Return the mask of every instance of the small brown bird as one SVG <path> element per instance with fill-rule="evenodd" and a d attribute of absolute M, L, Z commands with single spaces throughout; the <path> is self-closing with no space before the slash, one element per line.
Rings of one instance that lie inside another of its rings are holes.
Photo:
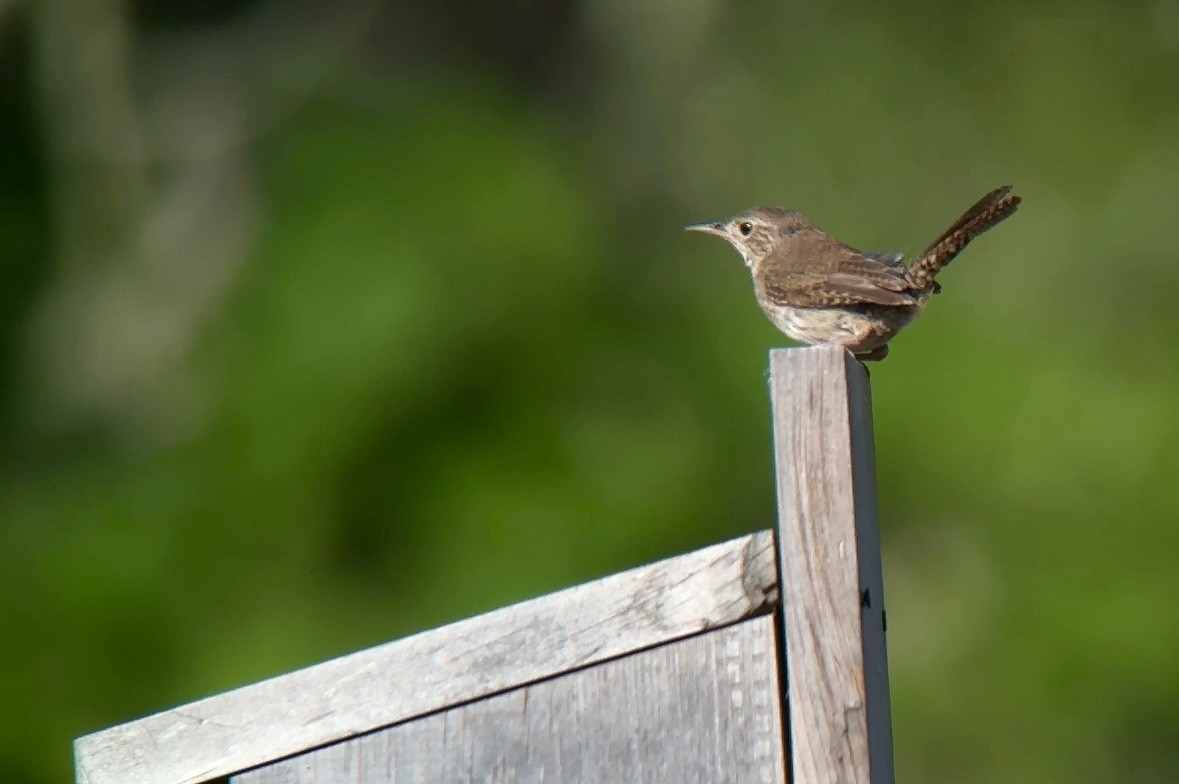
<path fill-rule="evenodd" d="M 862 252 L 834 238 L 796 211 L 774 207 L 754 208 L 721 222 L 694 224 L 686 228 L 723 237 L 739 251 L 751 272 L 758 303 L 772 322 L 791 339 L 807 344 L 831 343 L 844 346 L 862 360 L 881 360 L 888 354 L 888 341 L 916 317 L 931 296 L 942 289 L 934 277 L 973 239 L 1016 212 L 1022 198 L 1011 194 L 1011 186 L 1002 186 L 983 196 L 944 232 L 911 264 L 905 265 L 900 252 Z"/>

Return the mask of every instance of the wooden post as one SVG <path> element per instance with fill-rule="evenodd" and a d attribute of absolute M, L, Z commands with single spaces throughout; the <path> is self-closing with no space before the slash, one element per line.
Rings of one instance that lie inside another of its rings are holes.
<path fill-rule="evenodd" d="M 764 531 L 600 579 L 227 692 L 77 739 L 75 746 L 77 784 L 202 784 L 228 776 L 243 784 L 393 784 L 400 781 L 488 782 L 492 781 L 602 782 L 663 780 L 689 784 L 729 781 L 783 784 L 785 770 L 776 636 L 771 614 L 778 603 L 778 573 L 772 533 Z"/>
<path fill-rule="evenodd" d="M 865 368 L 846 351 L 836 346 L 775 350 L 771 354 L 771 380 L 779 512 L 779 545 L 785 630 L 791 755 L 794 784 L 890 784 L 894 781 L 880 548 L 877 525 L 874 453 L 869 382 Z"/>
<path fill-rule="evenodd" d="M 235 784 L 394 784 L 401 781 L 667 782 L 786 784 L 788 767 L 792 784 L 893 784 L 880 554 L 876 526 L 872 429 L 867 376 L 862 366 L 840 348 L 809 348 L 772 352 L 771 369 L 780 520 L 776 549 L 772 532 L 759 532 L 305 668 L 80 738 L 74 743 L 78 784 L 202 784 L 227 777 Z M 788 692 L 790 761 L 786 751 L 782 692 Z M 783 658 L 788 684 L 780 683 Z"/>

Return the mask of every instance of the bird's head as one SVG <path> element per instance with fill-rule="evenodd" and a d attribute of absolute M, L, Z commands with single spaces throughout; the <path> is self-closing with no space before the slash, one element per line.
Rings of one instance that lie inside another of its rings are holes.
<path fill-rule="evenodd" d="M 747 266 L 753 268 L 756 262 L 770 253 L 785 239 L 802 231 L 813 228 L 813 224 L 804 216 L 793 210 L 775 207 L 759 207 L 748 210 L 722 221 L 693 224 L 685 228 L 690 231 L 697 231 L 718 236 L 726 240 L 738 250 Z"/>

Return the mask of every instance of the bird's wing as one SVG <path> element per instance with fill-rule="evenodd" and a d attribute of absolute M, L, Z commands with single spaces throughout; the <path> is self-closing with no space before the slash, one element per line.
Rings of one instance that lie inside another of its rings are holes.
<path fill-rule="evenodd" d="M 906 277 L 903 264 L 892 265 L 849 249 L 832 271 L 807 270 L 774 276 L 765 286 L 765 293 L 771 302 L 797 307 L 831 307 L 864 304 L 873 304 L 904 307 L 918 305 L 918 300 L 911 292 L 911 285 Z"/>
<path fill-rule="evenodd" d="M 819 231 L 794 237 L 788 249 L 778 249 L 762 261 L 754 277 L 769 303 L 793 307 L 816 308 L 863 305 L 910 306 L 918 305 L 904 264 L 888 255 L 888 261 L 866 254 Z"/>
<path fill-rule="evenodd" d="M 892 268 L 902 271 L 905 269 L 904 258 L 903 252 L 897 251 L 864 251 L 863 255 L 881 262 Z M 940 283 L 934 281 L 932 293 L 936 294 L 940 293 L 942 288 Z"/>
<path fill-rule="evenodd" d="M 904 253 L 899 251 L 864 251 L 863 255 L 894 268 L 903 267 Z"/>

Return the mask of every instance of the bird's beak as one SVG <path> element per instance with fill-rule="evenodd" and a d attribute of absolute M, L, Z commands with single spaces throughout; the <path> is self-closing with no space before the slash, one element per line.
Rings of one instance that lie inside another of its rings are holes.
<path fill-rule="evenodd" d="M 724 222 L 706 222 L 704 223 L 699 223 L 686 226 L 684 230 L 691 231 L 696 231 L 723 237 L 727 236 Z"/>

